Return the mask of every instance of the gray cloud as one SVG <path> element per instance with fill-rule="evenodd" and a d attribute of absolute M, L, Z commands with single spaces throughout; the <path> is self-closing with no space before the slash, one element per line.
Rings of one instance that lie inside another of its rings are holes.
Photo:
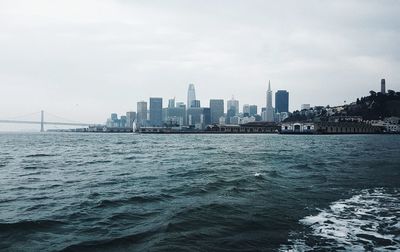
<path fill-rule="evenodd" d="M 400 90 L 399 56 L 400 32 L 400 1 L 178 1 L 26 1 L 4 0 L 0 2 L 0 117 L 6 117 L 45 109 L 53 113 L 77 120 L 101 122 L 112 112 L 122 113 L 136 108 L 136 102 L 152 96 L 161 96 L 166 99 L 176 96 L 178 100 L 185 101 L 188 83 L 195 83 L 197 95 L 205 106 L 210 98 L 230 98 L 233 94 L 242 103 L 253 103 L 263 106 L 265 99 L 266 83 L 270 78 L 274 90 L 287 89 L 290 93 L 290 108 L 298 109 L 301 103 L 310 103 L 314 105 L 339 104 L 367 94 L 369 90 L 378 88 L 380 77 L 386 77 L 388 88 Z"/>

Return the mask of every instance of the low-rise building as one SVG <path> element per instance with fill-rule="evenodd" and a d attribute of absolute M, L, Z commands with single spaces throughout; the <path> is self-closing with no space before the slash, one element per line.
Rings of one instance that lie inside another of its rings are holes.
<path fill-rule="evenodd" d="M 292 123 L 283 123 L 281 126 L 281 133 L 284 134 L 367 134 L 382 133 L 382 127 L 374 126 L 370 124 L 362 122 L 320 122 L 316 123 L 306 122 L 296 122 Z"/>
<path fill-rule="evenodd" d="M 281 128 L 281 133 L 284 134 L 296 133 L 305 134 L 311 134 L 315 133 L 315 125 L 314 123 L 304 122 L 297 122 L 293 123 L 282 123 Z"/>
<path fill-rule="evenodd" d="M 279 129 L 279 127 L 277 124 L 269 122 L 252 122 L 248 123 L 239 125 L 209 125 L 205 130 L 206 132 L 211 133 L 278 133 Z"/>

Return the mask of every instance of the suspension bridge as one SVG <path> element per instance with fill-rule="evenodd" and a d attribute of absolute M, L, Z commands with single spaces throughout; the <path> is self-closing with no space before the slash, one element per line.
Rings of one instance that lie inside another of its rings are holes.
<path fill-rule="evenodd" d="M 44 126 L 47 125 L 71 126 L 80 126 L 87 127 L 91 125 L 96 125 L 93 123 L 87 123 L 75 122 L 68 119 L 53 115 L 52 116 L 62 120 L 64 120 L 64 122 L 56 121 L 45 121 L 45 113 L 42 109 L 42 111 L 33 113 L 26 115 L 15 117 L 16 118 L 4 119 L 5 120 L 0 119 L 0 123 L 3 124 L 33 124 L 40 125 L 40 132 L 44 132 L 45 131 Z M 40 120 L 36 121 L 37 120 L 22 120 L 18 118 L 30 116 L 32 115 L 40 115 Z M 51 114 L 47 112 L 46 112 L 46 114 Z"/>

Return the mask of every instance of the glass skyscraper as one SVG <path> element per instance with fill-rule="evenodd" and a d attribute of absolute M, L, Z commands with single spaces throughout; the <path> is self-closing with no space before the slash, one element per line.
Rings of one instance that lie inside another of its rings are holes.
<path fill-rule="evenodd" d="M 224 116 L 224 100 L 222 99 L 211 99 L 210 102 L 210 114 L 211 124 L 219 124 L 219 121 L 220 117 Z"/>
<path fill-rule="evenodd" d="M 147 120 L 147 112 L 148 114 L 147 106 L 147 102 L 143 101 L 139 101 L 141 102 L 137 102 L 137 122 L 138 126 L 146 126 Z"/>
<path fill-rule="evenodd" d="M 195 89 L 194 84 L 189 84 L 189 86 L 187 96 L 187 108 L 190 109 L 188 108 L 192 107 L 193 101 L 196 100 Z"/>
<path fill-rule="evenodd" d="M 150 98 L 150 126 L 161 126 L 162 124 L 162 98 Z"/>
<path fill-rule="evenodd" d="M 289 93 L 285 90 L 278 90 L 275 94 L 275 107 L 276 113 L 289 112 Z"/>

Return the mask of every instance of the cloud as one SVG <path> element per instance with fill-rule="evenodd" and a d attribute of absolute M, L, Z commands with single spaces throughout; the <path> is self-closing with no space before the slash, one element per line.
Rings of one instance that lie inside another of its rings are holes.
<path fill-rule="evenodd" d="M 122 113 L 136 108 L 136 102 L 152 96 L 161 96 L 166 99 L 176 96 L 178 100 L 185 101 L 188 83 L 195 83 L 198 96 L 202 101 L 202 105 L 207 105 L 210 98 L 230 98 L 232 94 L 239 99 L 241 104 L 253 103 L 264 106 L 267 81 L 271 80 L 273 89 L 287 89 L 290 93 L 290 109 L 298 109 L 301 103 L 322 104 L 337 104 L 367 94 L 369 90 L 379 88 L 379 78 L 386 77 L 389 89 L 400 90 L 399 56 L 400 32 L 399 1 L 208 1 L 16 1 L 6 0 L 0 2 L 0 117 L 43 109 L 50 110 L 55 114 L 81 121 L 103 122 L 110 112 Z M 79 104 L 79 110 L 75 109 L 74 104 Z"/>

